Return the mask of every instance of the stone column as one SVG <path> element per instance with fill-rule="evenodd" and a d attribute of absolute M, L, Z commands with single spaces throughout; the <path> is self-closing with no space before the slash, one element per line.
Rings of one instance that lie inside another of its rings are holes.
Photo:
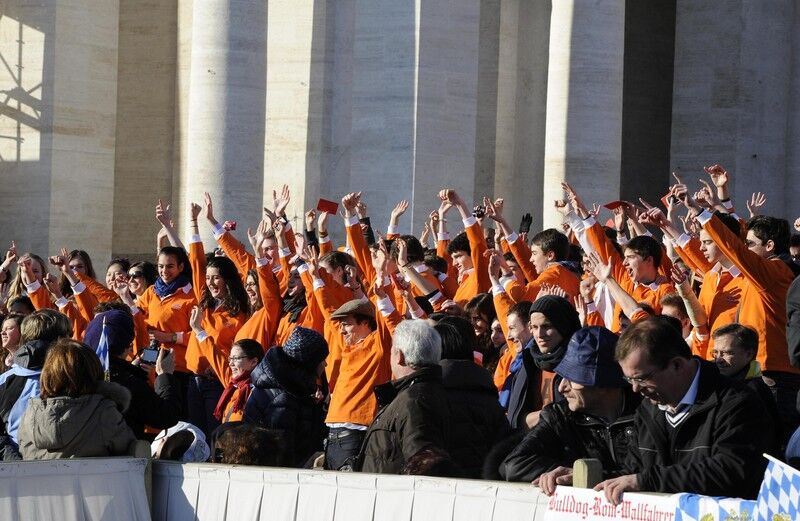
<path fill-rule="evenodd" d="M 619 197 L 621 164 L 621 146 L 625 4 L 624 0 L 599 0 L 591 3 L 581 0 L 553 0 L 550 33 L 543 199 L 544 207 L 543 226 L 547 228 L 560 225 L 560 216 L 553 210 L 552 201 L 563 197 L 560 181 L 567 180 L 583 195 L 589 204 L 593 201 L 601 204 Z"/>
<path fill-rule="evenodd" d="M 116 0 L 101 2 L 78 0 L 72 2 L 12 0 L 3 4 L 0 13 L 0 52 L 4 64 L 0 69 L 0 200 L 3 210 L 0 220 L 0 247 L 5 249 L 12 239 L 17 240 L 19 249 L 47 256 L 63 246 L 88 250 L 100 266 L 111 256 L 114 189 L 114 162 L 117 80 L 118 4 Z"/>
<path fill-rule="evenodd" d="M 215 213 L 220 220 L 229 219 L 252 225 L 261 215 L 263 185 L 266 89 L 266 2 L 262 0 L 198 0 L 193 2 L 191 58 L 185 168 L 181 168 L 178 213 L 179 224 L 184 233 L 188 223 L 187 213 L 190 202 L 202 203 L 202 193 L 208 190 L 214 199 Z M 204 239 L 211 239 L 209 228 L 201 226 Z"/>

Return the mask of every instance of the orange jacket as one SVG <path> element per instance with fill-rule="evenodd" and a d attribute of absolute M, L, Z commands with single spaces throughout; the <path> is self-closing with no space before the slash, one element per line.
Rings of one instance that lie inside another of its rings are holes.
<path fill-rule="evenodd" d="M 488 274 L 488 260 L 484 255 L 488 248 L 479 223 L 473 216 L 464 221 L 465 229 L 470 246 L 473 269 L 459 280 L 459 287 L 453 299 L 462 307 L 466 305 L 471 299 L 480 293 L 487 292 L 491 286 Z"/>
<path fill-rule="evenodd" d="M 253 339 L 260 343 L 265 352 L 274 345 L 274 340 L 282 308 L 282 304 L 277 281 L 269 265 L 266 264 L 257 268 L 260 295 L 263 306 L 251 315 L 236 334 L 234 341 L 242 339 Z"/>
<path fill-rule="evenodd" d="M 513 232 L 510 237 L 506 238 L 509 250 L 510 250 L 528 282 L 536 280 L 538 276 L 538 273 L 531 259 L 532 253 L 528 245 L 520 236 Z M 511 242 L 507 241 L 512 238 Z"/>
<path fill-rule="evenodd" d="M 119 296 L 112 290 L 100 283 L 96 280 L 81 273 L 75 272 L 75 274 L 80 281 L 84 284 L 97 301 L 97 303 L 110 302 L 119 300 Z"/>
<path fill-rule="evenodd" d="M 535 301 L 543 284 L 548 284 L 558 286 L 567 293 L 570 303 L 575 296 L 579 295 L 580 284 L 580 280 L 576 274 L 561 264 L 554 263 L 549 265 L 536 279 L 528 283 L 524 288 L 518 281 L 514 280 L 510 281 L 506 284 L 505 288 L 514 302 L 525 301 Z"/>
<path fill-rule="evenodd" d="M 493 289 L 493 300 L 497 318 L 507 342 L 507 348 L 501 356 L 496 367 L 493 379 L 498 391 L 502 390 L 503 385 L 510 374 L 510 365 L 520 348 L 519 343 L 508 340 L 508 313 L 510 309 L 515 303 L 505 291 L 498 290 Z"/>
<path fill-rule="evenodd" d="M 189 322 L 192 307 L 197 303 L 190 283 L 174 293 L 162 299 L 155 294 L 155 286 L 150 286 L 139 299 L 137 306 L 144 314 L 145 320 L 149 328 L 178 334 L 178 343 L 164 343 L 163 347 L 173 349 L 176 363 L 176 371 L 188 372 L 185 357 L 186 347 L 191 329 Z"/>
<path fill-rule="evenodd" d="M 657 314 L 661 310 L 660 301 L 663 296 L 676 291 L 673 284 L 662 277 L 650 284 L 635 283 L 628 274 L 623 264 L 623 260 L 606 236 L 602 227 L 591 219 L 591 225 L 586 228 L 586 237 L 603 262 L 608 262 L 609 258 L 613 260 L 613 277 L 624 290 L 638 302 L 645 302 L 652 306 Z M 619 316 L 621 309 L 619 304 L 615 304 L 614 313 L 614 321 L 610 329 L 615 332 L 620 332 Z"/>
<path fill-rule="evenodd" d="M 791 366 L 788 356 L 788 346 L 786 338 L 786 299 L 788 288 L 795 276 L 792 271 L 780 258 L 765 259 L 748 249 L 739 237 L 728 229 L 720 220 L 709 212 L 703 212 L 698 218 L 704 229 L 714 241 L 720 250 L 740 271 L 745 280 L 742 290 L 737 311 L 738 318 L 737 322 L 755 329 L 759 336 L 759 346 L 757 357 L 763 371 L 780 371 L 799 374 L 800 370 Z"/>
<path fill-rule="evenodd" d="M 336 385 L 332 393 L 326 423 L 350 423 L 367 426 L 371 424 L 377 411 L 377 402 L 373 392 L 374 386 L 387 382 L 392 377 L 389 360 L 393 331 L 402 319 L 396 309 L 393 309 L 387 298 L 378 305 L 379 309 L 376 313 L 377 329 L 355 345 L 343 344 L 339 372 Z M 323 287 L 315 290 L 316 295 L 324 295 L 325 291 Z"/>

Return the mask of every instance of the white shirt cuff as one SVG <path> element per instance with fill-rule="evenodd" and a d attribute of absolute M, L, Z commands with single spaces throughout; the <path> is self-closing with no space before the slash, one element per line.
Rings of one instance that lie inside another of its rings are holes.
<path fill-rule="evenodd" d="M 269 259 L 265 257 L 255 258 L 256 266 L 259 267 L 263 267 L 269 264 Z"/>
<path fill-rule="evenodd" d="M 733 203 L 729 200 L 727 201 L 722 201 L 722 206 L 729 210 L 733 208 L 735 208 L 734 207 Z"/>
<path fill-rule="evenodd" d="M 176 335 L 176 343 L 179 344 L 185 345 L 186 343 L 184 337 L 184 332 L 177 332 Z"/>
<path fill-rule="evenodd" d="M 28 295 L 30 295 L 34 293 L 41 287 L 41 284 L 37 279 L 30 284 L 25 284 L 26 291 Z"/>
<path fill-rule="evenodd" d="M 277 264 L 275 264 L 272 268 L 272 272 L 275 273 L 277 273 L 281 271 L 281 266 Z"/>
<path fill-rule="evenodd" d="M 209 335 L 203 330 L 202 330 L 198 333 L 196 333 L 196 337 L 198 342 L 202 342 L 209 338 Z"/>
<path fill-rule="evenodd" d="M 423 308 L 418 307 L 416 308 L 411 308 L 410 310 L 410 314 L 413 318 L 417 319 L 421 319 L 425 317 L 426 315 L 425 311 L 421 309 Z"/>
<path fill-rule="evenodd" d="M 429 303 L 431 303 L 431 305 L 434 305 L 440 301 L 444 299 L 444 297 L 442 293 L 437 291 L 433 296 L 428 299 Z"/>
<path fill-rule="evenodd" d="M 506 237 L 506 241 L 509 245 L 514 243 L 519 237 L 519 234 L 515 231 L 511 231 L 513 232 Z"/>
<path fill-rule="evenodd" d="M 387 228 L 387 234 L 398 234 L 396 225 L 391 225 L 390 223 Z"/>
<path fill-rule="evenodd" d="M 496 296 L 500 294 L 505 293 L 505 290 L 502 285 L 498 285 L 496 284 L 492 286 L 492 292 L 493 296 Z"/>
<path fill-rule="evenodd" d="M 140 308 L 137 307 L 139 306 L 134 305 L 133 306 L 129 306 L 131 313 L 131 314 L 135 316 L 137 314 L 141 312 Z"/>
<path fill-rule="evenodd" d="M 387 316 L 391 314 L 395 309 L 390 298 L 387 296 L 377 301 L 377 307 L 383 316 Z"/>
<path fill-rule="evenodd" d="M 513 282 L 517 280 L 515 275 L 511 274 L 511 275 L 502 276 L 499 280 L 499 281 L 502 286 L 502 287 L 506 287 L 507 284 Z"/>
<path fill-rule="evenodd" d="M 325 285 L 324 281 L 320 278 L 314 278 L 313 281 L 313 288 L 314 290 L 319 289 L 325 287 Z"/>
<path fill-rule="evenodd" d="M 348 228 L 354 225 L 359 224 L 359 219 L 357 215 L 351 215 L 350 217 L 346 218 L 345 219 L 345 224 Z"/>
<path fill-rule="evenodd" d="M 597 308 L 595 302 L 590 302 L 586 304 L 586 311 L 587 315 L 590 313 L 597 311 Z"/>
<path fill-rule="evenodd" d="M 477 223 L 478 221 L 476 217 L 474 216 L 470 216 L 462 220 L 463 224 L 465 228 L 467 228 Z"/>
<path fill-rule="evenodd" d="M 587 226 L 583 220 L 574 212 L 570 211 L 564 218 L 565 221 L 576 234 L 584 231 Z"/>
<path fill-rule="evenodd" d="M 76 285 L 72 286 L 73 293 L 74 295 L 78 295 L 82 293 L 87 289 L 84 283 L 79 281 Z"/>
<path fill-rule="evenodd" d="M 708 210 L 706 209 L 696 217 L 697 220 L 701 226 L 705 225 L 713 216 L 713 214 Z"/>
<path fill-rule="evenodd" d="M 69 304 L 69 300 L 63 296 L 58 298 L 55 302 L 55 304 L 59 309 L 60 310 L 62 309 Z"/>
<path fill-rule="evenodd" d="M 223 226 L 218 223 L 213 226 L 213 230 L 212 230 L 215 240 L 218 240 L 227 231 Z"/>
<path fill-rule="evenodd" d="M 440 241 L 447 241 L 450 239 L 449 232 L 438 232 L 437 235 L 437 240 Z"/>
<path fill-rule="evenodd" d="M 596 219 L 592 216 L 590 214 L 590 216 L 583 220 L 583 221 L 585 228 L 588 228 L 592 226 L 597 223 Z"/>
<path fill-rule="evenodd" d="M 309 269 L 307 264 L 305 263 L 301 263 L 303 264 L 298 265 L 296 269 L 297 269 L 298 274 L 301 274 L 307 272 Z"/>
<path fill-rule="evenodd" d="M 324 237 L 320 237 L 318 240 L 319 244 L 329 243 L 330 241 L 330 237 L 328 236 Z"/>
<path fill-rule="evenodd" d="M 688 243 L 691 239 L 691 236 L 686 233 L 682 233 L 677 240 L 676 243 L 679 247 L 684 248 L 685 248 Z"/>
<path fill-rule="evenodd" d="M 202 242 L 201 238 L 199 234 L 192 234 L 190 237 L 189 243 L 191 244 L 198 243 Z"/>
<path fill-rule="evenodd" d="M 279 257 L 282 258 L 288 257 L 292 255 L 290 248 L 286 247 L 287 248 L 283 248 L 279 249 Z"/>

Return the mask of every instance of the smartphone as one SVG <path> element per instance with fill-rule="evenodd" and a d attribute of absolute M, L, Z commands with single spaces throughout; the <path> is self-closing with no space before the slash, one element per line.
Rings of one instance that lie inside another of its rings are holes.
<path fill-rule="evenodd" d="M 149 347 L 143 350 L 140 359 L 143 364 L 155 365 L 156 362 L 159 355 L 160 347 L 153 348 Z"/>

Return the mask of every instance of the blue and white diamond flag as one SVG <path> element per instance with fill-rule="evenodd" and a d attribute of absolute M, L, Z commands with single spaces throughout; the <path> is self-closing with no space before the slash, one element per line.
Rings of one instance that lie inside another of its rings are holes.
<path fill-rule="evenodd" d="M 792 521 L 800 519 L 800 472 L 785 463 L 765 454 L 769 461 L 757 500 L 757 506 L 753 517 L 754 521 Z"/>

